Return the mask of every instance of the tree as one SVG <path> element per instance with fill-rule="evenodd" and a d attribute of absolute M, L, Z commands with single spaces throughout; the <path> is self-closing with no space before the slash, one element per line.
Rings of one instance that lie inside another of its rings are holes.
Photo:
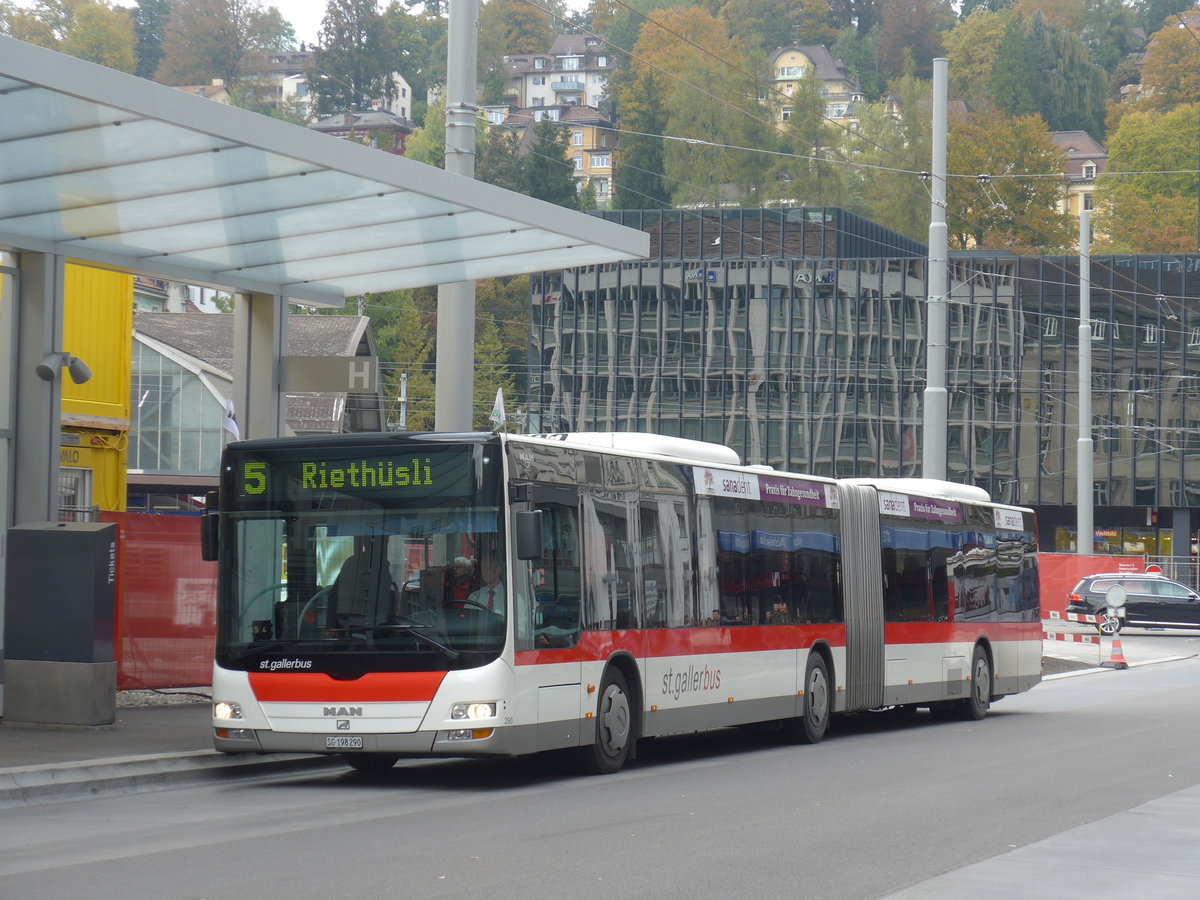
<path fill-rule="evenodd" d="M 1174 27 L 1170 23 L 1152 36 L 1146 51 L 1141 81 L 1145 103 L 1154 109 L 1165 112 L 1179 105 L 1194 102 L 1200 95 L 1200 36 L 1186 28 Z"/>
<path fill-rule="evenodd" d="M 435 318 L 416 304 L 410 291 L 394 291 L 368 297 L 365 309 L 371 316 L 380 362 L 382 388 L 388 424 L 399 423 L 399 403 L 401 376 L 406 376 L 406 429 L 410 431 L 431 431 L 434 424 L 434 367 L 433 360 Z"/>
<path fill-rule="evenodd" d="M 447 23 L 445 19 L 430 12 L 427 5 L 420 15 L 411 15 L 393 1 L 384 13 L 386 32 L 391 43 L 387 51 L 393 63 L 393 70 L 402 74 L 412 88 L 412 119 L 419 124 L 423 123 L 426 107 L 426 99 L 430 85 L 445 82 Z"/>
<path fill-rule="evenodd" d="M 1109 92 L 1109 80 L 1106 74 L 1088 58 L 1087 51 L 1078 33 L 1064 28 L 1047 28 L 1042 34 L 1045 50 L 1042 58 L 1050 62 L 1038 74 L 1044 86 L 1040 110 L 1052 131 L 1083 130 L 1098 138 L 1104 136 L 1104 105 Z"/>
<path fill-rule="evenodd" d="M 576 193 L 573 164 L 566 157 L 568 146 L 567 128 L 547 117 L 540 117 L 533 127 L 533 139 L 523 160 L 521 179 L 521 192 L 542 200 L 569 208 L 577 208 Z"/>
<path fill-rule="evenodd" d="M 523 160 L 519 154 L 520 133 L 506 127 L 494 125 L 483 129 L 483 149 L 476 155 L 475 176 L 478 180 L 513 191 L 520 191 L 523 185 L 522 178 L 522 170 Z"/>
<path fill-rule="evenodd" d="M 489 318 L 480 319 L 477 315 L 473 409 L 472 421 L 477 429 L 487 431 L 492 429 L 490 415 L 493 409 L 498 388 L 504 392 L 506 400 L 516 397 L 515 386 L 508 362 L 508 349 L 501 338 L 500 331 L 495 322 Z"/>
<path fill-rule="evenodd" d="M 1135 0 L 1134 5 L 1136 9 L 1139 23 L 1143 28 L 1146 34 L 1153 34 L 1173 20 L 1174 16 L 1191 8 L 1195 0 Z"/>
<path fill-rule="evenodd" d="M 249 73 L 255 55 L 263 51 L 290 49 L 294 42 L 294 33 L 275 8 L 264 9 L 258 0 L 171 0 L 171 7 L 162 47 L 162 58 L 153 78 L 161 83 L 177 85 L 206 84 L 215 78 L 222 79 L 227 86 L 236 87 L 240 79 Z"/>
<path fill-rule="evenodd" d="M 135 33 L 133 21 L 128 12 L 122 9 L 114 9 L 100 3 L 81 3 L 76 9 L 72 19 L 71 26 L 60 47 L 61 51 L 68 55 L 131 74 L 138 67 L 135 52 Z"/>
<path fill-rule="evenodd" d="M 663 149 L 663 175 L 674 186 L 671 191 L 673 204 L 696 203 L 719 204 L 722 186 L 735 176 L 728 153 L 721 145 L 735 144 L 740 134 L 733 124 L 736 116 L 764 117 L 761 107 L 750 110 L 746 97 L 755 95 L 746 76 L 725 61 L 746 59 L 747 54 L 738 42 L 729 40 L 722 22 L 698 8 L 675 7 L 651 14 L 651 21 L 643 28 L 628 67 L 632 93 L 640 99 L 645 97 L 643 86 L 652 68 L 646 61 L 653 60 L 657 69 L 667 75 L 661 81 L 661 107 L 667 113 L 666 128 L 660 133 L 684 139 L 669 142 Z"/>
<path fill-rule="evenodd" d="M 1013 116 L 1029 115 L 1038 111 L 1039 87 L 1036 83 L 1031 59 L 1035 52 L 1018 17 L 1012 15 L 1006 21 L 988 86 L 988 96 L 999 110 Z"/>
<path fill-rule="evenodd" d="M 132 13 L 136 37 L 135 50 L 137 61 L 135 72 L 140 78 L 152 78 L 161 61 L 167 23 L 170 13 L 170 5 L 168 0 L 139 0 Z"/>
<path fill-rule="evenodd" d="M 5 32 L 14 38 L 43 47 L 58 50 L 69 32 L 76 7 L 87 0 L 36 0 L 26 6 L 18 7 L 13 3 L 8 4 L 4 10 Z"/>
<path fill-rule="evenodd" d="M 445 149 L 445 125 L 444 104 L 438 103 L 427 108 L 423 125 L 414 130 L 406 143 L 405 158 L 444 169 Z"/>
<path fill-rule="evenodd" d="M 1044 20 L 1050 25 L 1067 29 L 1077 34 L 1082 30 L 1085 17 L 1085 9 L 1084 0 L 1016 0 L 1012 7 L 1020 17 L 1027 20 L 1040 13 Z"/>
<path fill-rule="evenodd" d="M 1200 138 L 1200 103 L 1177 106 L 1164 114 L 1150 109 L 1134 109 L 1123 117 L 1108 139 L 1109 172 L 1098 179 L 1096 197 L 1099 210 L 1096 247 L 1119 253 L 1195 253 L 1197 244 L 1197 178 L 1195 170 L 1196 147 Z"/>
<path fill-rule="evenodd" d="M 890 85 L 888 93 L 900 105 L 898 118 L 885 102 L 872 103 L 859 120 L 858 128 L 842 140 L 843 154 L 854 163 L 852 193 L 846 204 L 852 210 L 886 227 L 919 241 L 927 241 L 930 204 L 929 190 L 913 173 L 927 170 L 932 153 L 931 120 L 931 93 L 929 83 L 914 76 L 911 64 L 907 71 Z"/>
<path fill-rule="evenodd" d="M 1135 11 L 1122 0 L 1084 0 L 1084 22 L 1080 33 L 1091 61 L 1110 74 L 1114 72 L 1119 63 L 1133 51 L 1132 38 L 1136 22 Z"/>
<path fill-rule="evenodd" d="M 528 384 L 528 345 L 530 329 L 530 284 L 528 275 L 506 278 L 481 279 L 476 283 L 476 298 L 478 328 L 487 320 L 492 321 L 498 330 L 501 343 L 507 350 L 507 362 L 509 370 L 513 377 L 514 389 L 518 394 L 524 393 Z"/>
<path fill-rule="evenodd" d="M 879 20 L 880 31 L 877 47 L 880 67 L 891 76 L 903 72 L 905 53 L 911 54 L 916 63 L 917 75 L 930 76 L 932 69 L 932 59 L 942 55 L 942 32 L 950 28 L 955 19 L 948 0 L 892 0 L 884 5 Z"/>
<path fill-rule="evenodd" d="M 868 98 L 877 99 L 884 93 L 889 77 L 882 69 L 877 51 L 880 30 L 878 25 L 867 34 L 861 36 L 853 29 L 845 29 L 839 33 L 837 38 L 829 49 L 834 58 L 842 60 L 857 81 L 860 88 Z"/>
<path fill-rule="evenodd" d="M 1044 119 L 1035 114 L 1014 119 L 991 107 L 976 113 L 952 116 L 949 125 L 947 159 L 947 222 L 952 246 L 961 249 L 985 248 L 1035 254 L 1060 252 L 1071 244 L 1076 230 L 1069 216 L 1057 211 L 1065 187 L 1061 176 L 1065 169 L 1064 153 L 1050 140 Z"/>
<path fill-rule="evenodd" d="M 770 175 L 778 197 L 802 205 L 815 206 L 824 205 L 833 193 L 828 187 L 839 175 L 838 166 L 828 160 L 829 147 L 839 142 L 841 133 L 830 126 L 824 114 L 825 108 L 821 81 L 810 71 L 798 81 L 789 101 L 791 112 L 785 123 L 779 145 L 785 155 L 778 158 L 771 167 Z"/>
<path fill-rule="evenodd" d="M 795 21 L 793 36 L 797 45 L 820 45 L 829 47 L 839 38 L 839 32 L 832 22 L 832 12 L 829 0 L 799 0 L 794 11 Z"/>
<path fill-rule="evenodd" d="M 1006 12 L 998 13 L 980 9 L 958 23 L 945 37 L 949 93 L 951 97 L 962 100 L 972 107 L 977 107 L 991 100 L 989 83 L 997 63 L 1000 45 L 1005 35 L 1006 26 L 1011 16 Z"/>
<path fill-rule="evenodd" d="M 796 14 L 796 0 L 727 0 L 722 5 L 719 18 L 725 23 L 729 36 L 749 50 L 756 49 L 769 53 L 781 45 L 781 36 L 791 36 Z M 782 40 L 784 45 L 793 43 L 789 37 Z"/>
<path fill-rule="evenodd" d="M 316 97 L 316 112 L 318 116 L 328 116 L 340 111 L 367 109 L 372 100 L 379 99 L 389 106 L 395 98 L 396 86 L 391 74 L 394 70 L 393 61 L 389 53 L 390 32 L 375 0 L 329 0 L 318 38 L 318 48 L 312 56 L 306 76 L 311 91 Z"/>
<path fill-rule="evenodd" d="M 645 67 L 636 70 L 630 65 L 616 71 L 609 82 L 609 94 L 616 99 L 621 112 L 619 144 L 620 154 L 616 159 L 615 186 L 613 207 L 623 209 L 660 209 L 669 207 L 669 194 L 665 186 L 663 175 L 664 142 L 660 136 L 665 132 L 668 117 L 663 104 L 663 77 L 655 70 Z"/>

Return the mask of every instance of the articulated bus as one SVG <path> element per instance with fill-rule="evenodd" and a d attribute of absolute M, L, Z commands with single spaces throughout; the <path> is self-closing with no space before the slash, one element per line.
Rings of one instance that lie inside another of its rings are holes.
<path fill-rule="evenodd" d="M 994 700 L 1037 685 L 1042 673 L 1036 526 L 1031 510 L 993 503 L 983 489 L 920 479 L 828 479 L 744 465 L 730 448 L 685 439 L 634 433 L 539 435 L 386 433 L 252 440 L 229 444 L 202 529 L 206 557 L 219 559 L 218 621 L 213 688 L 214 745 L 219 751 L 342 754 L 349 765 L 364 772 L 389 768 L 401 757 L 516 755 L 573 747 L 587 770 L 617 772 L 635 753 L 639 739 L 758 724 L 800 743 L 821 741 L 833 715 L 898 707 L 980 720 Z"/>

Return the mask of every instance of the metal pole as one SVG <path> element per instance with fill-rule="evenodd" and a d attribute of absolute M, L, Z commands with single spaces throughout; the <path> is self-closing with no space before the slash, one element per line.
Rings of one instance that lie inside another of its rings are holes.
<path fill-rule="evenodd" d="M 1093 505 L 1093 455 L 1091 377 L 1090 256 L 1090 210 L 1080 210 L 1079 303 L 1080 318 L 1078 330 L 1078 398 L 1077 483 L 1077 555 L 1091 554 L 1094 548 Z"/>
<path fill-rule="evenodd" d="M 931 221 L 929 228 L 927 279 L 926 387 L 924 392 L 922 464 L 923 477 L 944 480 L 947 476 L 947 430 L 948 426 L 947 357 L 948 341 L 947 284 L 948 234 L 946 222 L 946 171 L 948 71 L 946 58 L 933 59 L 932 117 Z"/>
<path fill-rule="evenodd" d="M 399 429 L 402 431 L 407 430 L 407 383 L 408 377 L 407 373 L 402 373 L 400 377 L 400 387 L 398 400 L 399 408 Z"/>
<path fill-rule="evenodd" d="M 475 286 L 472 281 L 440 285 L 438 291 L 437 355 L 435 379 L 435 430 L 440 431 L 471 431 L 474 378 Z M 476 50 L 478 27 L 478 0 L 448 0 L 449 16 L 445 121 L 445 170 L 469 178 L 474 178 L 476 115 Z"/>

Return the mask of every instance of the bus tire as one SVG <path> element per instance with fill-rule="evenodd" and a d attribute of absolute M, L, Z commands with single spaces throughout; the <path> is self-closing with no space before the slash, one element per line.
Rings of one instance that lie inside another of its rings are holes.
<path fill-rule="evenodd" d="M 380 773 L 390 770 L 398 760 L 398 755 L 382 753 L 350 753 L 342 755 L 342 759 L 348 766 L 356 771 L 366 773 Z"/>
<path fill-rule="evenodd" d="M 800 743 L 813 744 L 820 742 L 825 735 L 830 721 L 831 705 L 830 683 L 827 666 L 824 657 L 819 653 L 810 650 L 805 672 L 803 686 L 802 711 L 801 716 L 785 721 L 784 726 L 785 736 L 790 740 Z"/>
<path fill-rule="evenodd" d="M 968 698 L 960 702 L 956 710 L 960 718 L 968 721 L 981 720 L 986 716 L 990 706 L 992 683 L 991 667 L 988 655 L 983 646 L 976 646 L 971 665 L 971 679 Z"/>
<path fill-rule="evenodd" d="M 633 713 L 627 681 L 620 669 L 611 665 L 606 672 L 600 688 L 595 721 L 595 739 L 591 744 L 582 748 L 582 759 L 585 770 L 592 774 L 613 774 L 621 769 L 629 756 L 634 739 Z"/>

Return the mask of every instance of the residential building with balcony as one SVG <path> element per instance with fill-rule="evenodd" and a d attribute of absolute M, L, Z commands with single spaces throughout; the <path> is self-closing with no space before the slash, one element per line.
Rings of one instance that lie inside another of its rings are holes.
<path fill-rule="evenodd" d="M 926 359 L 926 252 L 923 246 L 837 208 L 653 212 L 613 211 L 602 216 L 651 233 L 651 256 L 645 261 L 544 272 L 532 278 L 530 421 L 541 431 L 649 431 L 727 444 L 752 464 L 835 477 L 919 476 L 921 470 Z M 947 467 L 950 480 L 982 486 L 999 500 L 1033 506 L 1040 515 L 1043 549 L 1074 547 L 1078 391 L 1078 258 L 1026 257 L 975 251 L 950 254 L 947 352 Z M 1093 256 L 1091 284 L 1091 368 L 1094 520 L 1097 530 L 1127 550 L 1165 554 L 1200 528 L 1200 332 L 1200 256 Z"/>
<path fill-rule="evenodd" d="M 506 56 L 507 71 L 505 85 L 505 100 L 518 108 L 564 105 L 599 106 L 606 97 L 608 77 L 615 67 L 615 58 L 611 48 L 600 39 L 589 35 L 558 35 L 548 52 L 543 53 Z"/>
<path fill-rule="evenodd" d="M 837 120 L 856 120 L 866 99 L 846 66 L 839 60 L 835 60 L 826 47 L 819 45 L 781 47 L 772 53 L 769 60 L 774 75 L 773 88 L 767 98 L 768 104 L 776 111 L 777 121 L 784 122 L 791 117 L 793 110 L 792 98 L 799 96 L 801 80 L 815 77 L 821 83 L 820 91 L 825 103 L 825 116 Z"/>

